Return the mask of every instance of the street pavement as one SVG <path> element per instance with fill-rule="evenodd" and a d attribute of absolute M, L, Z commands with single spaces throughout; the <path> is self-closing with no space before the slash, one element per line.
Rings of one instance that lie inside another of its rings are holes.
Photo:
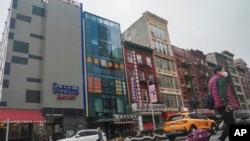
<path fill-rule="evenodd" d="M 210 137 L 210 141 L 217 141 L 217 139 L 220 135 L 222 131 L 218 131 L 217 134 L 213 135 Z M 185 140 L 185 136 L 180 136 L 176 138 L 175 141 L 184 141 Z M 169 141 L 169 139 L 164 139 L 166 140 L 160 140 L 163 141 Z M 225 141 L 229 141 L 228 137 Z"/>

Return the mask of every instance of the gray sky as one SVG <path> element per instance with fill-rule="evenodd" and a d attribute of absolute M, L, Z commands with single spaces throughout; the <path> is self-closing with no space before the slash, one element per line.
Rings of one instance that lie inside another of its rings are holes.
<path fill-rule="evenodd" d="M 241 58 L 246 61 L 246 62 L 250 68 L 250 0 L 77 0 L 82 3 L 84 10 L 102 17 L 106 18 L 115 22 L 120 23 L 121 31 L 122 32 L 135 22 L 139 18 L 140 18 L 145 11 L 149 11 L 167 20 L 168 20 L 168 25 L 171 43 L 181 48 L 188 49 L 199 49 L 205 54 L 212 52 L 219 52 L 227 50 L 235 55 L 233 59 Z M 0 13 L 1 20 L 0 21 L 0 30 L 3 31 L 4 23 L 6 19 L 10 0 L 1 0 Z"/>

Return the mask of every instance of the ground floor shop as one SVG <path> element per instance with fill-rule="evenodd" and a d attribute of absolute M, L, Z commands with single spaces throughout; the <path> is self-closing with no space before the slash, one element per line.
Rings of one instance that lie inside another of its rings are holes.
<path fill-rule="evenodd" d="M 119 137 L 124 137 L 128 135 L 129 134 L 135 134 L 138 128 L 138 120 L 136 115 L 124 114 L 114 114 L 113 117 L 88 117 L 87 124 L 88 128 L 94 128 L 101 127 L 102 131 L 103 130 L 107 137 L 107 139 L 113 139 Z"/>
<path fill-rule="evenodd" d="M 40 110 L 29 110 L 11 109 L 0 109 L 0 120 L 1 124 L 0 131 L 0 141 L 5 141 L 7 136 L 8 140 L 9 141 L 33 141 L 38 140 L 39 136 L 39 134 L 46 121 L 45 120 Z"/>
<path fill-rule="evenodd" d="M 81 109 L 75 109 L 57 108 L 43 108 L 42 111 L 46 122 L 44 126 L 44 133 L 43 133 L 47 138 L 52 137 L 52 139 L 53 141 L 59 139 L 71 136 L 71 135 L 76 133 L 78 130 L 85 129 L 87 128 L 86 124 L 85 115 L 85 110 Z"/>
<path fill-rule="evenodd" d="M 79 130 L 87 128 L 86 124 L 85 115 L 85 111 L 82 109 L 73 109 L 51 108 L 44 108 L 40 110 L 32 110 L 10 109 L 0 109 L 0 141 L 6 141 L 6 134 L 8 134 L 8 141 L 47 141 L 50 139 L 55 140 L 67 137 L 75 133 Z"/>

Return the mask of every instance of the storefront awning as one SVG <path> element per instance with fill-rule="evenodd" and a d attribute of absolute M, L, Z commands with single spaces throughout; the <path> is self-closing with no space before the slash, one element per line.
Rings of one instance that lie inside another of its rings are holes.
<path fill-rule="evenodd" d="M 43 116 L 41 111 L 39 110 L 30 110 L 14 109 L 0 109 L 0 121 L 5 122 L 9 119 L 10 123 L 44 123 L 45 121 L 45 120 Z"/>

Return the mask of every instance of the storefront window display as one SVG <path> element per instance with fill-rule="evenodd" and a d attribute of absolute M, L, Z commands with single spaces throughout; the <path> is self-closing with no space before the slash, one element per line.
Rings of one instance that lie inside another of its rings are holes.
<path fill-rule="evenodd" d="M 10 127 L 9 135 L 9 139 L 13 139 L 24 138 L 28 138 L 29 136 L 29 124 L 12 124 L 14 125 Z"/>

